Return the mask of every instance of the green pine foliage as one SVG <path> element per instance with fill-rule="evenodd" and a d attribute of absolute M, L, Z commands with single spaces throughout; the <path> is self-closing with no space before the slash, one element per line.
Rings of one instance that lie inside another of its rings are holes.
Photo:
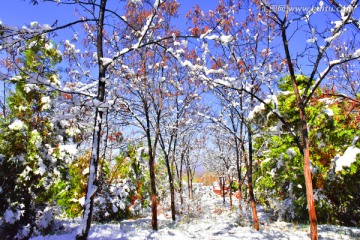
<path fill-rule="evenodd" d="M 147 169 L 147 156 L 143 147 L 129 146 L 126 152 L 116 157 L 114 162 L 103 161 L 103 176 L 101 188 L 96 198 L 95 203 L 96 221 L 108 221 L 132 218 L 140 216 L 145 208 L 149 206 L 150 186 L 150 178 Z"/>
<path fill-rule="evenodd" d="M 54 45 L 47 39 L 41 36 L 27 42 L 24 57 L 20 62 L 21 66 L 20 74 L 10 79 L 15 85 L 14 92 L 7 98 L 8 115 L 0 118 L 0 184 L 1 188 L 0 213 L 3 222 L 0 233 L 3 239 L 25 239 L 34 234 L 47 232 L 51 227 L 52 214 L 50 208 L 51 193 L 49 190 L 57 179 L 61 178 L 66 168 L 63 157 L 65 153 L 57 147 L 63 143 L 59 136 L 64 135 L 64 130 L 51 119 L 54 105 L 52 100 L 57 95 L 45 94 L 43 85 L 26 84 L 30 75 L 35 74 L 48 79 L 56 84 L 58 77 L 55 66 L 62 58 Z"/>
<path fill-rule="evenodd" d="M 67 177 L 57 182 L 54 186 L 52 190 L 52 197 L 62 209 L 63 213 L 65 217 L 73 218 L 80 217 L 82 213 L 83 208 L 81 203 L 84 201 L 86 192 L 87 177 L 86 172 L 89 167 L 90 151 L 89 151 L 77 157 L 74 161 L 69 164 L 68 169 L 68 173 Z"/>
<path fill-rule="evenodd" d="M 147 169 L 147 156 L 144 152 L 142 147 L 129 146 L 125 152 L 116 157 L 112 162 L 102 159 L 99 164 L 100 178 L 98 182 L 98 187 L 94 203 L 94 221 L 103 222 L 115 221 L 140 216 L 144 208 L 148 207 L 149 203 L 149 177 Z M 66 216 L 72 218 L 81 216 L 83 209 L 82 205 L 86 195 L 86 186 L 89 166 L 90 152 L 78 157 L 69 167 L 69 179 L 65 179 L 57 184 L 54 196 L 57 202 L 62 208 Z"/>

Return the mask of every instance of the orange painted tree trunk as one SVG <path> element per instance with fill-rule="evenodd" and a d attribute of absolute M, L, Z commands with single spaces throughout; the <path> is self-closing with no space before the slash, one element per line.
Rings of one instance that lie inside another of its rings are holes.
<path fill-rule="evenodd" d="M 308 135 L 307 125 L 306 120 L 306 115 L 304 114 L 300 114 L 304 116 L 302 116 L 303 127 L 302 132 L 303 141 L 304 147 L 303 146 L 304 156 L 304 173 L 306 190 L 307 200 L 308 210 L 310 223 L 310 227 L 311 239 L 313 240 L 317 240 L 318 238 L 317 223 L 317 218 L 316 214 L 315 203 L 313 193 L 312 177 L 310 165 L 310 147 Z M 305 111 L 300 111 L 301 113 Z"/>
<path fill-rule="evenodd" d="M 302 143 L 302 147 L 300 151 L 303 155 L 305 184 L 306 188 L 307 203 L 310 225 L 310 234 L 312 240 L 318 240 L 317 222 L 317 218 L 316 214 L 315 203 L 313 193 L 312 176 L 310 166 L 310 145 L 308 129 L 306 114 L 305 107 L 306 109 L 306 104 L 301 98 L 296 79 L 293 63 L 291 59 L 286 32 L 286 21 L 284 20 L 281 26 L 282 35 L 282 39 L 286 57 L 287 63 L 289 69 L 290 75 L 293 85 L 294 92 L 296 96 L 297 101 L 297 105 L 299 109 L 299 112 L 301 123 L 302 132 L 301 130 Z"/>

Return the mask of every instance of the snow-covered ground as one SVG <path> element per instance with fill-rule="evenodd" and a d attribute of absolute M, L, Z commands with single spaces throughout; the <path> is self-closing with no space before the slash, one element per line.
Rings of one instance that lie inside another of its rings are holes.
<path fill-rule="evenodd" d="M 195 217 L 190 217 L 186 214 L 177 217 L 177 221 L 173 222 L 162 214 L 159 215 L 159 230 L 154 232 L 151 228 L 151 220 L 150 216 L 133 220 L 125 220 L 118 223 L 100 224 L 93 224 L 89 235 L 89 239 L 94 240 L 135 239 L 214 239 L 309 239 L 309 227 L 306 225 L 296 225 L 289 223 L 270 220 L 268 214 L 259 206 L 258 211 L 260 222 L 260 231 L 255 231 L 250 227 L 249 216 L 250 212 L 244 212 L 241 218 L 237 208 L 230 213 L 227 197 L 227 203 L 223 206 L 222 198 L 213 193 L 210 187 L 204 187 L 204 191 L 197 200 L 199 204 L 192 213 L 198 215 Z M 360 228 L 355 228 L 326 225 L 319 225 L 319 239 L 360 239 Z M 63 221 L 64 229 L 54 235 L 33 237 L 32 240 L 74 240 L 79 221 Z M 234 200 L 234 205 L 237 205 L 238 201 Z"/>

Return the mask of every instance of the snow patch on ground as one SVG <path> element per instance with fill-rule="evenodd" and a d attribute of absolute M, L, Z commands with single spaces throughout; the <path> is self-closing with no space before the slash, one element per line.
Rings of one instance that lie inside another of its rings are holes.
<path fill-rule="evenodd" d="M 258 214 L 260 222 L 260 232 L 252 229 L 250 220 L 251 214 L 250 208 L 243 204 L 243 211 L 238 210 L 239 203 L 237 199 L 233 198 L 233 203 L 234 207 L 233 211 L 229 211 L 229 197 L 226 197 L 226 202 L 224 206 L 222 198 L 212 192 L 212 187 L 204 187 L 201 199 L 201 207 L 196 218 L 191 218 L 186 215 L 177 215 L 177 220 L 174 222 L 161 213 L 158 220 L 159 228 L 158 232 L 151 230 L 151 217 L 149 216 L 133 220 L 125 220 L 117 223 L 99 224 L 93 224 L 89 234 L 89 240 L 142 239 L 213 239 L 287 239 L 296 240 L 309 239 L 309 225 L 297 225 L 290 223 L 279 221 L 273 221 L 270 215 L 260 206 L 258 206 Z M 360 228 L 355 228 L 327 225 L 320 225 L 318 229 L 319 231 L 319 239 L 358 239 L 360 236 Z M 64 229 L 56 235 L 41 236 L 30 238 L 33 240 L 71 240 L 75 239 L 76 233 L 80 220 L 76 221 L 63 220 Z"/>

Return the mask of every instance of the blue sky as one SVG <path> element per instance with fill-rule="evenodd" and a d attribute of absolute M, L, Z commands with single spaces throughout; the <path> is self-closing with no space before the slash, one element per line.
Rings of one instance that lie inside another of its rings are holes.
<path fill-rule="evenodd" d="M 29 0 L 1 0 L 0 19 L 4 24 L 10 25 L 21 26 L 26 25 L 33 21 L 37 21 L 41 24 L 48 24 L 52 25 L 57 19 L 59 25 L 73 21 L 78 19 L 78 16 L 74 16 L 75 11 L 75 7 L 71 5 L 58 5 L 54 3 L 44 3 L 40 0 L 38 5 L 32 5 Z M 178 28 L 182 29 L 186 28 L 186 20 L 184 15 L 191 9 L 194 4 L 198 4 L 205 12 L 210 9 L 214 9 L 218 1 L 216 0 L 177 0 L 181 5 L 179 17 L 178 19 L 174 21 Z M 309 37 L 303 31 L 302 33 L 291 39 L 291 46 L 297 46 L 296 48 L 292 48 L 291 50 L 294 54 L 298 49 L 300 50 L 307 44 L 306 41 Z M 314 19 L 318 27 L 325 27 L 325 22 L 329 22 L 337 18 L 334 13 L 329 12 L 324 14 L 317 14 Z M 291 2 L 291 6 L 317 6 L 319 1 L 317 0 L 311 0 L 306 2 L 294 1 Z M 67 39 L 71 39 L 72 31 L 66 30 L 58 33 L 60 37 L 55 41 Z M 115 6 L 120 0 L 109 0 L 108 3 Z M 286 1 L 273 1 L 276 3 L 282 3 Z M 305 63 L 303 70 L 308 68 Z M 239 17 L 244 17 L 244 14 L 240 14 Z M 353 37 L 348 34 L 349 39 Z"/>
<path fill-rule="evenodd" d="M 74 12 L 75 8 L 72 6 L 57 5 L 54 3 L 46 3 L 41 2 L 37 5 L 32 5 L 29 0 L 1 0 L 0 16 L 0 20 L 4 23 L 10 25 L 16 25 L 20 26 L 28 24 L 33 21 L 38 21 L 41 25 L 46 23 L 51 25 L 56 21 L 54 20 L 59 20 L 59 24 L 64 23 L 74 18 Z M 183 18 L 185 14 L 194 4 L 198 4 L 200 6 L 205 10 L 207 10 L 216 6 L 217 1 L 209 0 L 199 0 L 195 1 L 189 0 L 180 0 L 181 7 L 180 12 L 179 18 Z M 108 2 L 115 1 L 111 0 Z"/>
<path fill-rule="evenodd" d="M 69 11 L 69 6 L 56 6 L 56 4 L 50 3 L 41 3 L 38 5 L 33 6 L 30 2 L 30 0 L 2 0 L 0 12 L 0 18 L 3 23 L 10 25 L 16 25 L 20 26 L 28 24 L 32 21 L 37 21 L 42 24 L 46 23 L 51 24 L 57 19 L 69 19 L 73 18 L 74 11 Z"/>

